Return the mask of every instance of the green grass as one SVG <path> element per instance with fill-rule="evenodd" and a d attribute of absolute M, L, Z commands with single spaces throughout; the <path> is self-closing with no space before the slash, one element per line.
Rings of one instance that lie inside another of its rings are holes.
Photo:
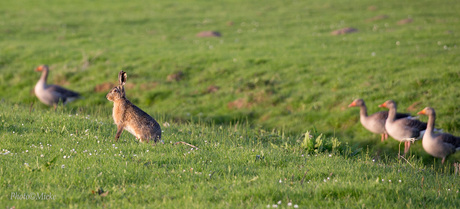
<path fill-rule="evenodd" d="M 420 159 L 412 158 L 407 162 L 398 160 L 393 156 L 375 156 L 366 149 L 360 151 L 345 144 L 329 149 L 315 149 L 305 144 L 303 136 L 252 128 L 246 124 L 237 124 L 230 126 L 208 125 L 197 122 L 183 124 L 171 122 L 169 127 L 163 127 L 165 143 L 154 146 L 135 142 L 134 137 L 125 131 L 119 142 L 113 142 L 116 129 L 109 117 L 102 118 L 78 113 L 70 114 L 61 109 L 56 112 L 45 110 L 28 112 L 28 107 L 2 102 L 0 107 L 7 111 L 0 114 L 2 151 L 1 185 L 0 200 L 3 206 L 20 208 L 27 207 L 110 207 L 137 208 L 142 207 L 179 208 L 261 208 L 281 202 L 280 207 L 287 207 L 288 202 L 301 207 L 377 207 L 400 208 L 406 207 L 453 208 L 458 207 L 458 176 L 453 176 L 450 165 L 426 167 Z M 196 150 L 184 145 L 172 145 L 178 141 L 185 141 L 200 147 Z M 34 195 L 36 199 L 23 200 L 11 195 Z M 38 200 L 41 193 L 52 195 L 50 200 Z M 324 144 L 337 139 L 322 137 Z M 100 189 L 107 193 L 101 196 L 96 192 Z M 313 139 L 320 136 L 313 133 Z"/>
<path fill-rule="evenodd" d="M 425 207 L 432 206 L 459 207 L 454 198 L 456 194 L 446 190 L 458 191 L 458 177 L 452 175 L 451 163 L 460 161 L 459 154 L 450 157 L 446 166 L 439 166 L 439 161 L 424 153 L 420 142 L 411 147 L 410 163 L 397 161 L 398 142 L 390 139 L 380 144 L 378 136 L 366 131 L 359 122 L 358 110 L 345 108 L 356 98 L 364 98 L 370 113 L 379 111 L 378 105 L 389 99 L 396 100 L 400 111 L 414 114 L 426 106 L 435 107 L 437 114 L 437 127 L 455 135 L 460 135 L 460 73 L 459 63 L 460 5 L 456 0 L 436 1 L 384 1 L 293 1 L 159 1 L 40 1 L 0 1 L 0 52 L 1 148 L 18 154 L 1 156 L 6 160 L 2 169 L 2 203 L 16 207 L 38 204 L 53 207 L 69 205 L 143 206 L 145 201 L 167 207 L 263 207 L 281 200 L 284 204 L 289 200 L 303 207 Z M 95 91 L 100 84 L 115 83 L 120 69 L 128 73 L 126 92 L 129 100 L 162 122 L 170 123 L 164 134 L 166 144 L 153 147 L 135 143 L 132 136 L 125 132 L 122 137 L 127 141 L 112 142 L 115 132 L 111 117 L 112 104 L 104 98 L 107 91 Z M 31 91 L 40 75 L 32 70 L 40 64 L 48 64 L 51 69 L 49 81 L 82 93 L 84 98 L 54 112 L 37 100 Z M 331 157 L 321 151 L 318 157 L 302 158 L 312 147 L 303 142 L 303 135 L 307 130 L 329 142 L 338 139 L 345 148 Z M 48 191 L 59 196 L 58 201 L 12 201 L 8 196 L 15 191 L 26 192 Z M 186 141 L 201 147 L 190 155 L 183 145 L 171 146 L 168 141 Z M 197 38 L 196 33 L 213 29 L 222 33 L 221 38 Z M 340 36 L 330 35 L 331 31 L 345 27 L 356 27 L 359 32 Z M 110 193 L 103 199 L 90 192 L 100 187 Z M 57 160 L 49 170 L 29 171 L 43 166 L 57 156 Z M 183 78 L 178 81 L 166 81 L 169 74 L 183 72 Z M 107 154 L 89 156 L 84 150 L 98 150 Z M 412 17 L 413 23 L 398 26 L 397 21 Z M 336 182 L 321 182 L 331 171 Z M 306 169 L 310 169 L 305 178 L 313 182 L 299 185 Z M 378 15 L 387 15 L 386 20 L 366 21 Z M 205 167 L 200 157 L 217 163 Z M 78 150 L 74 157 L 63 159 L 72 149 Z M 377 178 L 394 181 L 386 184 L 375 182 Z M 254 159 L 264 151 L 265 162 Z M 217 92 L 208 93 L 209 86 L 218 86 Z M 350 158 L 349 154 L 360 149 L 360 154 Z M 145 173 L 154 175 L 142 178 L 136 175 Z M 47 152 L 37 148 L 40 141 Z M 181 172 L 193 168 L 194 172 Z M 212 178 L 206 175 L 215 171 Z"/>

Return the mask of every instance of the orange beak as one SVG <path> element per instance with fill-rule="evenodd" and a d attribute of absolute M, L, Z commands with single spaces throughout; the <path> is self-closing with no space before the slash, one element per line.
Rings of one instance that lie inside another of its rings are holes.
<path fill-rule="evenodd" d="M 43 70 L 43 66 L 40 66 L 36 68 L 35 71 L 40 72 Z"/>
<path fill-rule="evenodd" d="M 426 113 L 425 109 L 424 109 L 416 114 L 420 115 L 422 114 L 425 115 L 426 115 Z"/>
<path fill-rule="evenodd" d="M 380 105 L 379 106 L 379 107 L 384 108 L 388 107 L 386 106 L 386 102 Z"/>
<path fill-rule="evenodd" d="M 354 103 L 353 101 L 352 103 L 347 106 L 350 107 L 355 107 L 356 105 L 355 101 Z"/>

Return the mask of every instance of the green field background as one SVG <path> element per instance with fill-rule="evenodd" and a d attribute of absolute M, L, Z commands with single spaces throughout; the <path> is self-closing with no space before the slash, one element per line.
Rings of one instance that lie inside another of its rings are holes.
<path fill-rule="evenodd" d="M 358 108 L 346 108 L 356 98 L 365 99 L 370 114 L 382 110 L 377 106 L 390 98 L 398 103 L 398 111 L 415 114 L 427 106 L 433 107 L 437 114 L 436 126 L 449 133 L 460 135 L 460 26 L 460 3 L 455 0 L 431 1 L 320 0 L 214 1 L 142 1 L 5 0 L 0 2 L 0 147 L 3 153 L 17 153 L 14 157 L 2 156 L 1 185 L 3 189 L 0 206 L 26 207 L 37 204 L 42 207 L 167 207 L 265 208 L 282 200 L 280 207 L 293 207 L 285 204 L 290 201 L 302 207 L 431 207 L 458 208 L 459 181 L 450 165 L 460 159 L 459 154 L 453 155 L 445 166 L 424 152 L 420 142 L 414 143 L 407 161 L 397 160 L 398 142 L 391 138 L 381 144 L 379 136 L 366 131 L 359 122 Z M 165 145 L 156 146 L 137 144 L 129 133 L 123 133 L 124 141 L 113 143 L 116 128 L 111 117 L 112 105 L 104 96 L 116 83 L 119 70 L 127 71 L 126 95 L 128 99 L 158 120 L 164 130 Z M 34 69 L 42 63 L 50 66 L 49 83 L 58 84 L 81 93 L 83 98 L 55 111 L 39 102 L 32 91 L 40 76 Z M 309 153 L 301 143 L 307 130 L 315 137 L 322 136 L 324 140 L 338 139 L 347 149 L 318 151 L 318 160 L 303 161 Z M 15 201 L 10 198 L 11 192 L 47 191 L 57 195 L 60 201 Z M 112 156 L 122 150 L 129 158 L 89 157 L 83 150 L 98 150 Z M 203 148 L 189 159 L 186 146 L 168 146 L 176 141 L 186 141 Z M 338 171 L 343 182 L 318 189 L 324 179 L 335 177 Z M 355 33 L 334 36 L 330 32 L 347 27 L 358 29 Z M 200 31 L 218 31 L 221 37 L 197 37 Z M 67 163 L 62 157 L 73 149 L 79 150 L 77 156 Z M 93 194 L 99 187 L 111 192 L 105 199 Z M 83 136 L 77 146 L 69 134 Z M 304 187 L 308 179 L 316 181 L 316 187 Z M 184 181 L 177 181 L 183 170 L 189 171 Z M 379 181 L 388 179 L 388 175 L 394 183 L 383 186 Z M 58 160 L 47 170 L 45 165 L 56 156 Z M 46 153 L 39 147 L 53 144 Z M 217 165 L 205 166 L 212 157 Z M 259 164 L 260 157 L 265 155 L 268 160 Z M 219 176 L 213 183 L 209 174 Z M 136 175 L 156 174 L 140 178 Z M 348 159 L 355 150 L 355 158 Z"/>

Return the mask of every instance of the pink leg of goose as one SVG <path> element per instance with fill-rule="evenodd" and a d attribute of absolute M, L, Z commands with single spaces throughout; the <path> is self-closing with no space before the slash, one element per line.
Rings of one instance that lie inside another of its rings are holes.
<path fill-rule="evenodd" d="M 408 151 L 409 152 L 410 147 L 411 143 L 410 141 L 405 141 L 405 148 L 404 153 L 405 155 Z"/>

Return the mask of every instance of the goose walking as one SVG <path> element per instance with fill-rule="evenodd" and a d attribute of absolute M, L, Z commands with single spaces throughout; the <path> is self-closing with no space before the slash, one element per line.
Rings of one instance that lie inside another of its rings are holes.
<path fill-rule="evenodd" d="M 444 164 L 446 158 L 450 155 L 460 150 L 460 138 L 447 133 L 434 133 L 434 127 L 436 116 L 435 110 L 431 107 L 427 107 L 422 110 L 417 114 L 427 115 L 428 119 L 427 128 L 422 140 L 422 146 L 426 152 L 434 157 L 438 158 L 442 158 L 442 164 Z"/>
<path fill-rule="evenodd" d="M 427 127 L 427 124 L 418 120 L 410 118 L 405 118 L 397 119 L 396 116 L 397 107 L 395 102 L 393 100 L 389 100 L 384 103 L 378 106 L 380 107 L 389 108 L 389 113 L 385 125 L 386 130 L 391 137 L 401 142 L 404 142 L 405 147 L 404 150 L 404 155 L 409 151 L 411 143 L 421 138 L 423 135 Z"/>
<path fill-rule="evenodd" d="M 39 80 L 36 84 L 34 90 L 35 94 L 39 100 L 43 103 L 47 105 L 56 107 L 60 100 L 64 104 L 65 104 L 74 100 L 80 97 L 79 93 L 69 90 L 57 85 L 47 85 L 47 79 L 49 71 L 49 67 L 46 65 L 41 65 L 34 70 L 42 73 L 42 74 Z"/>
<path fill-rule="evenodd" d="M 377 112 L 369 116 L 368 117 L 367 109 L 366 105 L 363 99 L 355 99 L 352 103 L 347 106 L 350 107 L 359 107 L 360 109 L 360 121 L 364 128 L 368 130 L 373 133 L 380 134 L 381 136 L 381 140 L 382 142 L 388 138 L 388 134 L 386 130 L 385 129 L 385 123 L 387 119 L 388 115 L 388 111 L 383 111 Z M 396 119 L 411 117 L 411 115 L 410 114 L 400 113 L 396 113 Z"/>

